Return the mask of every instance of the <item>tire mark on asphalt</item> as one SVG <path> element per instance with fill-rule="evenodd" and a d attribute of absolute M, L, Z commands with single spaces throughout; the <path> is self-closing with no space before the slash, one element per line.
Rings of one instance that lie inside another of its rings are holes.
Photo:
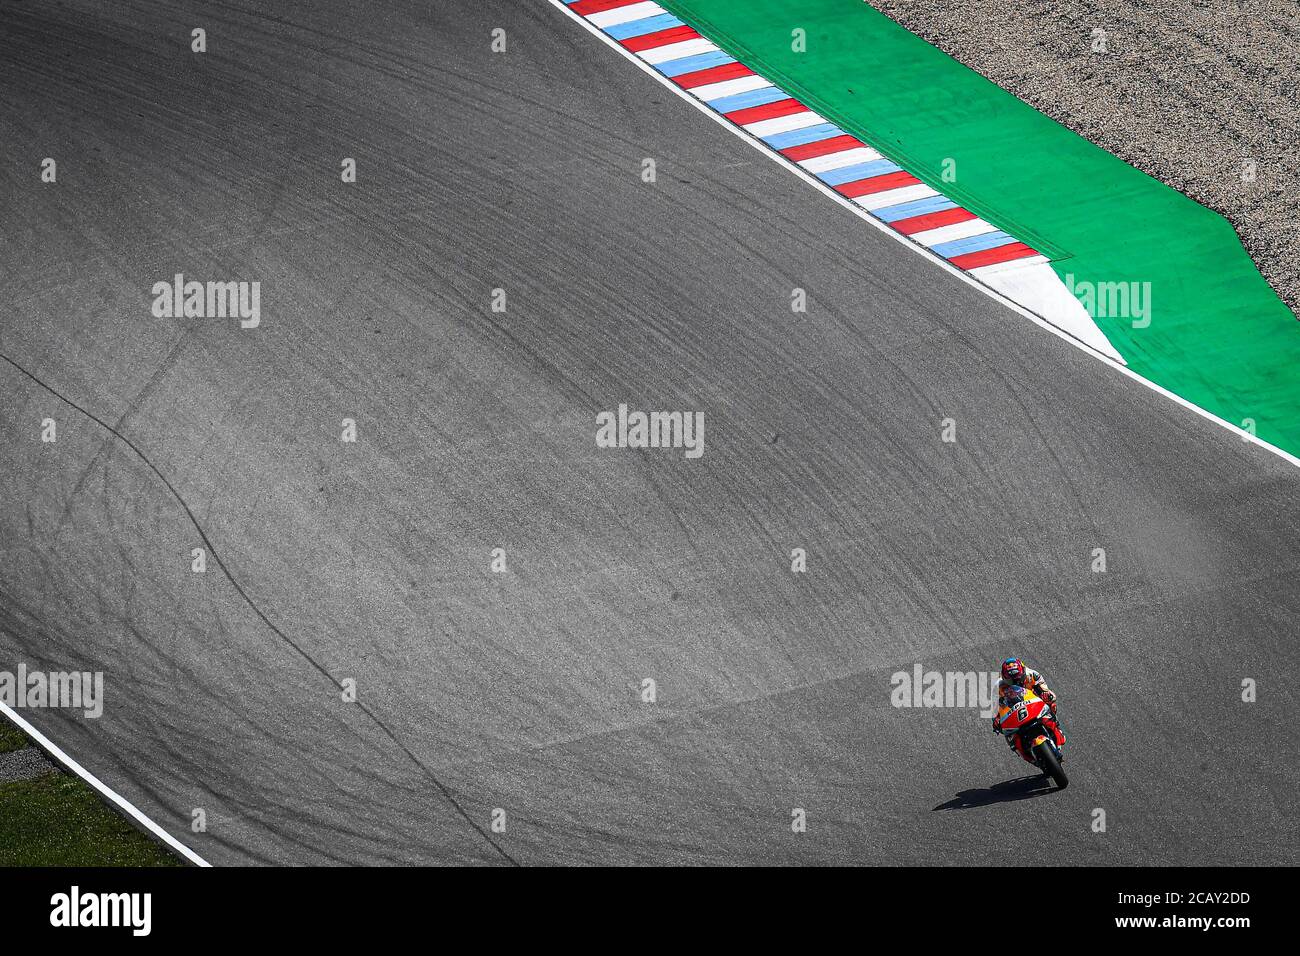
<path fill-rule="evenodd" d="M 111 425 L 54 388 L 6 354 L 0 352 L 0 358 L 38 386 L 111 433 L 132 451 L 162 482 L 181 507 L 203 542 L 212 558 L 243 601 L 266 626 L 322 676 L 340 690 L 344 687 L 301 646 L 275 625 L 250 596 L 232 573 L 186 501 L 163 473 L 141 449 Z M 473 819 L 448 787 L 408 748 L 379 716 L 358 700 L 356 705 L 424 774 L 465 821 L 503 859 L 512 865 L 520 864 Z"/>

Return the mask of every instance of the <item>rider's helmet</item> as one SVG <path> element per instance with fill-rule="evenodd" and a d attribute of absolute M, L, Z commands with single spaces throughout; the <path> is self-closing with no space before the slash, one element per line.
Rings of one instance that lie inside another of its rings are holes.
<path fill-rule="evenodd" d="M 1014 658 L 1008 658 L 1002 662 L 1001 669 L 1001 675 L 1002 679 L 1013 685 L 1022 686 L 1026 673 L 1026 668 L 1021 660 Z"/>

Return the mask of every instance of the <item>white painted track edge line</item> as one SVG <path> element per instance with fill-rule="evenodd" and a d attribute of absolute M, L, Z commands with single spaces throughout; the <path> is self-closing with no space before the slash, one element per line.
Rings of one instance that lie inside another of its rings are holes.
<path fill-rule="evenodd" d="M 571 10 L 563 0 L 548 0 L 549 3 L 657 81 L 723 127 L 775 162 L 792 172 L 868 224 L 925 257 L 969 285 L 1089 355 L 1183 407 L 1235 434 L 1244 441 L 1266 450 L 1300 468 L 1300 458 L 1270 443 L 1159 385 L 1097 350 L 998 292 L 924 247 L 897 232 L 859 207 L 796 164 L 753 137 L 628 50 L 581 15 Z"/>
<path fill-rule="evenodd" d="M 211 867 L 210 863 L 171 835 L 159 825 L 119 794 L 111 789 L 83 767 L 40 731 L 8 705 L 0 700 L 0 711 L 42 747 L 101 794 L 121 809 L 151 833 L 190 862 L 200 867 Z"/>

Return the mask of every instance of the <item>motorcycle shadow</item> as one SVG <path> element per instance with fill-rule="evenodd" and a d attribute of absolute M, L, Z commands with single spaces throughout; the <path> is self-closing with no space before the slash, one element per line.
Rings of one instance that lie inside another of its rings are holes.
<path fill-rule="evenodd" d="M 1039 774 L 1003 781 L 988 788 L 975 788 L 961 791 L 952 799 L 933 808 L 933 811 L 977 808 L 998 803 L 1028 799 L 1054 792 L 1056 788 L 1048 777 Z"/>

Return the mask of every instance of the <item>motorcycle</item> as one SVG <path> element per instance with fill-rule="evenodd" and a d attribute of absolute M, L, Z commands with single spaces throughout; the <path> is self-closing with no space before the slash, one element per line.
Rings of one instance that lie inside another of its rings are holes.
<path fill-rule="evenodd" d="M 1068 779 L 1061 766 L 1063 756 L 1061 748 L 1065 739 L 1053 712 L 1046 701 L 1031 692 L 1025 692 L 1021 697 L 1000 704 L 994 725 L 1007 739 L 1014 750 L 1026 761 L 1036 766 L 1061 789 L 1068 787 Z"/>

